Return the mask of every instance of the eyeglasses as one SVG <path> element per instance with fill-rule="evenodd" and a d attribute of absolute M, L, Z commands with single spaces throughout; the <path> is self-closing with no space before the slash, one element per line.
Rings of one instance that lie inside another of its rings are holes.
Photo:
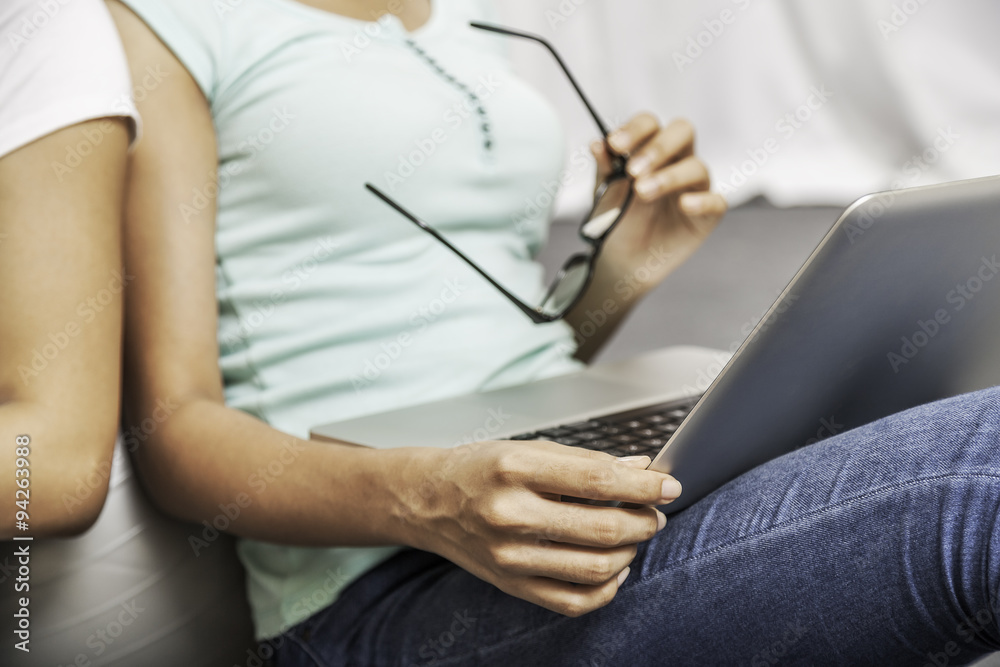
<path fill-rule="evenodd" d="M 366 188 L 394 209 L 447 247 L 492 285 L 536 324 L 551 322 L 561 319 L 577 304 L 586 291 L 594 275 L 596 263 L 604 242 L 623 217 L 632 199 L 633 194 L 632 179 L 625 170 L 625 157 L 612 150 L 607 142 L 608 130 L 556 50 L 547 40 L 539 36 L 489 24 L 471 22 L 473 28 L 530 40 L 541 44 L 552 54 L 597 125 L 612 160 L 611 170 L 597 186 L 591 210 L 579 226 L 578 236 L 589 246 L 587 250 L 572 255 L 563 264 L 538 307 L 531 307 L 512 294 L 478 265 L 449 242 L 443 235 L 370 183 L 365 184 Z"/>

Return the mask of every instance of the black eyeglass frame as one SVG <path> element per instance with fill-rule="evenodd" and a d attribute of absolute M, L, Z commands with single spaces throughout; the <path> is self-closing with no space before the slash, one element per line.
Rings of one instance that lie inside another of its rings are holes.
<path fill-rule="evenodd" d="M 613 158 L 611 172 L 598 184 L 591 209 L 580 225 L 578 232 L 579 238 L 591 246 L 589 251 L 574 253 L 563 264 L 550 285 L 539 307 L 531 307 L 509 291 L 432 227 L 369 182 L 365 184 L 366 188 L 403 216 L 431 235 L 454 253 L 494 287 L 536 324 L 548 323 L 560 320 L 577 304 L 587 291 L 595 273 L 596 264 L 605 241 L 624 216 L 633 198 L 632 177 L 624 170 L 627 157 L 613 150 L 608 143 L 609 130 L 554 47 L 541 36 L 481 22 L 470 22 L 470 26 L 477 29 L 530 40 L 541 44 L 553 56 L 598 127 L 607 151 Z M 584 234 L 584 228 L 594 217 L 602 198 L 612 184 L 621 179 L 627 179 L 627 192 L 616 217 L 598 236 L 591 237 Z M 580 285 L 577 294 L 558 310 L 552 313 L 542 312 L 542 307 L 548 302 L 569 271 L 582 262 L 588 262 L 586 277 Z"/>

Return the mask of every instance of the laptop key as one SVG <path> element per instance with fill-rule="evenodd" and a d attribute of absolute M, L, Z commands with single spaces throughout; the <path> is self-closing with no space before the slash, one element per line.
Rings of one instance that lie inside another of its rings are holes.
<path fill-rule="evenodd" d="M 695 404 L 696 400 L 676 401 L 647 408 L 554 427 L 535 432 L 519 434 L 508 438 L 512 440 L 548 440 L 562 444 L 606 452 L 619 456 L 628 456 L 646 454 L 653 456 L 663 447 Z"/>
<path fill-rule="evenodd" d="M 545 429 L 538 432 L 539 435 L 551 438 L 556 438 L 570 436 L 575 432 L 573 430 L 558 427 L 556 428 Z"/>
<path fill-rule="evenodd" d="M 620 446 L 620 444 L 607 439 L 599 439 L 587 442 L 583 445 L 585 448 L 597 451 L 606 451 L 614 449 Z"/>
<path fill-rule="evenodd" d="M 592 430 L 596 429 L 602 426 L 601 422 L 593 421 L 584 421 L 563 425 L 561 428 L 573 431 Z"/>
<path fill-rule="evenodd" d="M 641 443 L 632 443 L 625 445 L 621 445 L 607 452 L 617 456 L 634 456 L 649 455 L 651 450 L 650 448 Z"/>

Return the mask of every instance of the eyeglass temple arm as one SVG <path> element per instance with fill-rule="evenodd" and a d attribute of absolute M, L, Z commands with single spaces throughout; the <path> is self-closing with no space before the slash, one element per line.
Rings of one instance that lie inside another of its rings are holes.
<path fill-rule="evenodd" d="M 526 39 L 537 42 L 547 49 L 553 56 L 593 118 L 603 136 L 607 138 L 609 132 L 606 126 L 580 87 L 561 57 L 550 43 L 542 37 L 537 35 L 479 22 L 470 22 L 471 27 L 483 30 Z"/>
<path fill-rule="evenodd" d="M 551 320 L 526 304 L 510 292 L 448 241 L 446 238 L 370 183 L 365 183 L 366 188 L 399 213 L 435 238 L 454 253 L 505 296 L 536 324 L 545 323 Z"/>

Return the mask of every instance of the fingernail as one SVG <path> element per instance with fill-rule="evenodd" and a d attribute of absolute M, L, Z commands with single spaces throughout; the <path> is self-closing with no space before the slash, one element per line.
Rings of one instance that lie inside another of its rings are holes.
<path fill-rule="evenodd" d="M 645 459 L 650 458 L 644 454 L 640 456 L 634 456 L 618 457 L 617 460 L 619 462 L 628 462 L 637 461 L 641 459 Z"/>
<path fill-rule="evenodd" d="M 650 160 L 644 156 L 638 156 L 629 160 L 627 164 L 627 169 L 633 177 L 638 177 L 646 171 L 650 164 Z"/>
<path fill-rule="evenodd" d="M 671 501 L 677 498 L 682 493 L 682 488 L 679 482 L 673 478 L 668 478 L 663 481 L 661 491 L 661 500 L 666 501 Z"/>
<path fill-rule="evenodd" d="M 630 567 L 626 567 L 625 569 L 620 572 L 617 578 L 617 585 L 620 587 L 627 578 L 630 572 Z"/>
<path fill-rule="evenodd" d="M 635 186 L 636 191 L 642 198 L 650 198 L 654 196 L 658 190 L 658 186 L 654 179 L 648 178 L 637 182 Z"/>
<path fill-rule="evenodd" d="M 624 132 L 620 131 L 615 131 L 608 136 L 608 142 L 613 149 L 618 152 L 624 152 L 627 147 L 627 138 Z"/>
<path fill-rule="evenodd" d="M 684 198 L 684 207 L 689 213 L 696 214 L 701 214 L 705 209 L 705 202 L 703 198 L 696 196 L 689 196 Z"/>
<path fill-rule="evenodd" d="M 595 140 L 590 147 L 593 154 L 599 155 L 605 152 L 604 147 L 604 143 L 598 140 Z"/>
<path fill-rule="evenodd" d="M 658 510 L 656 510 L 657 516 L 657 532 L 661 531 L 666 525 L 667 520 L 664 514 Z"/>

